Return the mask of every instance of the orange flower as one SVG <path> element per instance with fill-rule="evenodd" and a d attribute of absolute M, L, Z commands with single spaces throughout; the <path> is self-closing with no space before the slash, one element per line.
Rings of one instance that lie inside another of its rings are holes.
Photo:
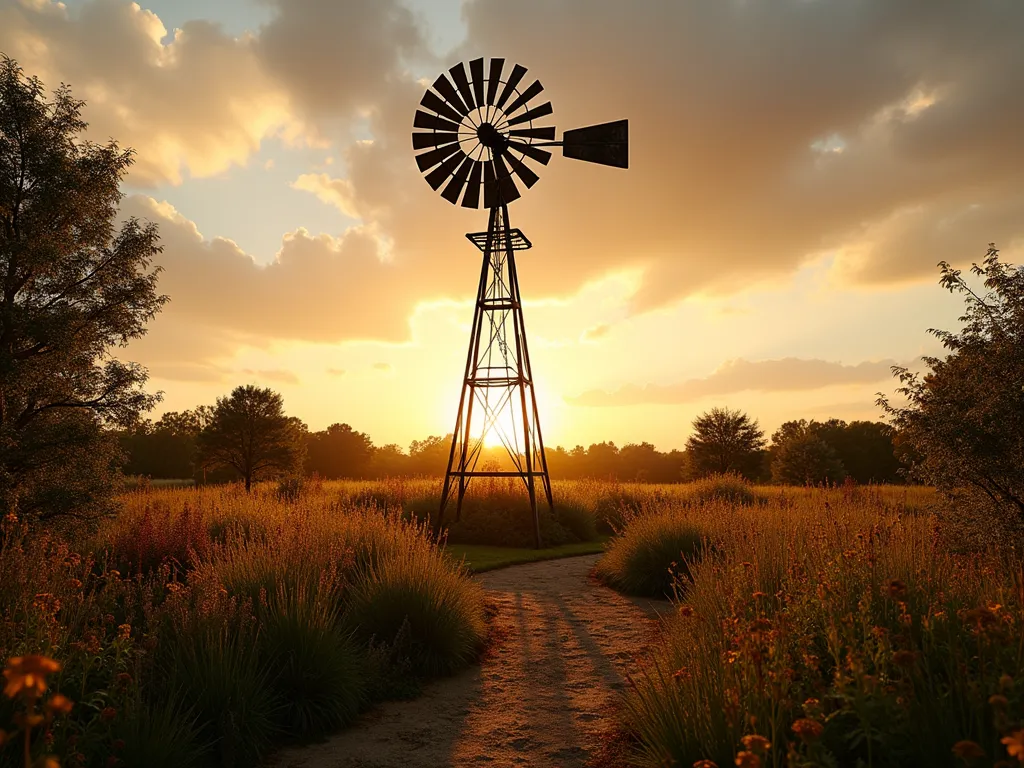
<path fill-rule="evenodd" d="M 100 718 L 103 720 L 108 722 L 113 720 L 117 714 L 116 709 L 108 706 L 100 712 Z"/>
<path fill-rule="evenodd" d="M 739 768 L 761 768 L 761 761 L 759 756 L 749 751 L 740 751 L 735 758 L 735 765 Z"/>
<path fill-rule="evenodd" d="M 64 695 L 57 693 L 52 696 L 46 705 L 49 710 L 55 713 L 64 714 L 68 714 L 71 710 L 73 706 L 73 702 Z"/>
<path fill-rule="evenodd" d="M 905 596 L 907 589 L 906 585 L 902 580 L 894 579 L 886 583 L 886 593 L 892 598 L 896 599 Z"/>
<path fill-rule="evenodd" d="M 57 661 L 41 655 L 26 655 L 28 656 L 10 658 L 7 667 L 3 673 L 7 680 L 4 690 L 4 694 L 12 699 L 23 690 L 27 696 L 35 698 L 42 695 L 47 689 L 46 675 L 60 671 L 60 665 Z"/>
<path fill-rule="evenodd" d="M 678 608 L 680 615 L 686 618 L 693 616 L 694 611 L 692 607 L 688 605 L 682 605 Z"/>
<path fill-rule="evenodd" d="M 981 746 L 975 742 L 970 740 L 962 740 L 955 743 L 952 748 L 952 752 L 959 758 L 968 762 L 984 757 L 985 753 Z"/>
<path fill-rule="evenodd" d="M 771 746 L 771 742 L 766 738 L 760 735 L 755 734 L 752 734 L 742 737 L 741 741 L 746 750 L 756 753 L 761 754 L 765 753 Z"/>
<path fill-rule="evenodd" d="M 824 729 L 823 725 L 816 720 L 808 718 L 802 718 L 795 721 L 791 727 L 793 731 L 802 741 L 807 742 L 813 741 L 820 737 Z"/>
<path fill-rule="evenodd" d="M 995 694 L 989 697 L 988 702 L 994 709 L 999 709 L 1004 710 L 1007 708 L 1009 703 L 1007 698 L 1000 694 Z"/>
<path fill-rule="evenodd" d="M 1024 729 L 1020 729 L 1007 736 L 1002 738 L 1001 743 L 1005 745 L 1009 756 L 1017 758 L 1019 762 L 1024 763 Z"/>
<path fill-rule="evenodd" d="M 699 760 L 693 764 L 693 768 L 718 768 L 717 764 L 713 760 L 703 759 Z"/>

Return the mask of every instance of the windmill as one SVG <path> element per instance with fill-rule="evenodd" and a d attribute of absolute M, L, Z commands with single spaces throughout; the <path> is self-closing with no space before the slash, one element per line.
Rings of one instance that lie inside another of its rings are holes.
<path fill-rule="evenodd" d="M 487 231 L 466 234 L 483 255 L 464 378 L 436 526 L 440 530 L 447 505 L 456 497 L 456 520 L 460 519 L 467 487 L 473 477 L 519 477 L 524 481 L 532 510 L 536 546 L 541 547 L 537 494 L 539 483 L 552 510 L 553 502 L 525 330 L 515 254 L 533 246 L 523 233 L 509 225 L 508 205 L 522 196 L 517 181 L 530 190 L 539 179 L 535 164 L 547 165 L 552 155 L 545 147 L 561 147 L 564 157 L 622 168 L 628 168 L 628 120 L 623 120 L 566 131 L 557 142 L 555 126 L 542 124 L 554 113 L 550 101 L 539 101 L 544 88 L 538 79 L 527 85 L 527 69 L 516 63 L 506 77 L 504 58 L 478 59 L 458 64 L 439 76 L 425 93 L 415 114 L 412 141 L 418 167 L 430 186 L 452 204 L 489 210 Z M 507 450 L 514 469 L 477 468 L 487 434 L 495 434 Z"/>

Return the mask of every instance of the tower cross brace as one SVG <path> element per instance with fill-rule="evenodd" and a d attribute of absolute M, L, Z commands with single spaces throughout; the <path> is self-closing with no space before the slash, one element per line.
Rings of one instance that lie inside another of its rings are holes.
<path fill-rule="evenodd" d="M 438 532 L 443 525 L 446 508 L 454 498 L 456 505 L 456 520 L 460 520 L 463 503 L 470 481 L 475 477 L 520 477 L 529 496 L 536 547 L 542 545 L 538 506 L 538 490 L 543 489 L 549 508 L 553 510 L 553 500 L 532 375 L 514 253 L 532 246 L 519 229 L 510 229 L 507 205 L 502 202 L 490 209 L 486 233 L 468 233 L 467 238 L 481 249 L 483 256 L 462 389 L 436 525 Z M 484 437 L 492 432 L 497 435 L 508 453 L 514 470 L 476 469 L 484 446 Z"/>

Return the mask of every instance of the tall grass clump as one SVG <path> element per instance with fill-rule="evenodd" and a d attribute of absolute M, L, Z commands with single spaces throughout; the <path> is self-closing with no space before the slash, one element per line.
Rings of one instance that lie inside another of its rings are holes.
<path fill-rule="evenodd" d="M 838 490 L 808 493 L 707 520 L 716 542 L 716 554 L 691 563 L 689 582 L 648 662 L 625 696 L 625 722 L 636 738 L 632 761 L 638 766 L 693 765 L 705 760 L 721 765 L 941 766 L 1010 764 L 1024 749 L 1024 574 L 1019 554 L 1010 548 L 962 555 L 952 553 L 932 518 L 895 512 L 884 493 L 854 499 Z"/>
<path fill-rule="evenodd" d="M 751 483 L 741 476 L 733 472 L 723 474 L 714 474 L 687 484 L 684 488 L 684 496 L 689 502 L 699 505 L 711 502 L 725 502 L 731 504 L 747 506 L 757 504 L 762 498 Z"/>
<path fill-rule="evenodd" d="M 597 565 L 596 574 L 604 583 L 630 595 L 662 597 L 670 597 L 674 588 L 688 583 L 691 563 L 701 556 L 708 545 L 706 528 L 701 526 L 683 506 L 666 504 L 658 511 L 653 511 L 628 518 L 624 527 L 609 543 L 604 555 Z"/>
<path fill-rule="evenodd" d="M 347 598 L 346 623 L 366 643 L 382 642 L 397 647 L 400 653 L 409 659 L 413 667 L 429 675 L 448 674 L 463 666 L 480 651 L 485 633 L 482 589 L 467 580 L 463 568 L 427 555 L 429 550 L 413 548 L 403 553 L 390 554 L 379 559 L 352 585 Z"/>

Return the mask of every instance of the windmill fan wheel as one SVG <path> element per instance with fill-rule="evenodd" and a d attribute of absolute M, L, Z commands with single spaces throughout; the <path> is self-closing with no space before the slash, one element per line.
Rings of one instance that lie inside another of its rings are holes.
<path fill-rule="evenodd" d="M 540 124 L 553 113 L 550 101 L 539 102 L 543 89 L 539 79 L 524 87 L 528 69 L 516 63 L 506 75 L 504 58 L 477 58 L 466 64 L 461 62 L 439 76 L 425 93 L 416 112 L 412 140 L 418 166 L 430 186 L 449 202 L 468 208 L 489 208 L 512 202 L 522 196 L 517 181 L 530 189 L 539 178 L 532 164 L 546 165 L 552 154 L 534 144 L 555 139 L 555 126 Z"/>

